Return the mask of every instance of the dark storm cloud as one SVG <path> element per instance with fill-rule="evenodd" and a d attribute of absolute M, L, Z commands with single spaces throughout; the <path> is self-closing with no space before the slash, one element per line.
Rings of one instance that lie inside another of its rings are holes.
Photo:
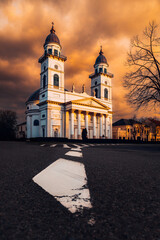
<path fill-rule="evenodd" d="M 132 1 L 124 0 L 99 0 L 58 0 L 22 0 L 4 1 L 0 0 L 0 82 L 1 88 L 0 103 L 0 107 L 11 108 L 18 111 L 20 117 L 25 110 L 25 101 L 33 91 L 39 88 L 40 68 L 38 64 L 38 59 L 43 53 L 43 45 L 46 37 L 49 33 L 52 21 L 54 21 L 56 32 L 61 42 L 63 49 L 62 54 L 67 55 L 68 59 L 65 65 L 65 77 L 66 87 L 70 89 L 73 82 L 75 83 L 77 91 L 81 91 L 81 86 L 84 82 L 88 89 L 88 94 L 90 91 L 90 79 L 88 79 L 89 74 L 92 73 L 95 60 L 98 55 L 100 45 L 103 45 L 103 51 L 110 65 L 109 70 L 114 73 L 115 77 L 113 80 L 113 106 L 115 106 L 115 117 L 131 115 L 133 110 L 127 105 L 124 97 L 125 93 L 121 81 L 122 77 L 126 70 L 124 66 L 124 62 L 129 45 L 129 41 L 132 36 L 140 33 L 149 22 L 154 19 L 160 22 L 159 11 L 159 1 L 139 0 Z"/>

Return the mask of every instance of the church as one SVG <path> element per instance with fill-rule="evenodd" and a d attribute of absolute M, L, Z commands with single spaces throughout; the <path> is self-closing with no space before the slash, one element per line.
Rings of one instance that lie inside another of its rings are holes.
<path fill-rule="evenodd" d="M 81 93 L 76 92 L 73 84 L 71 92 L 65 89 L 65 83 L 64 64 L 67 59 L 67 57 L 61 54 L 62 47 L 59 39 L 55 32 L 53 23 L 49 35 L 46 37 L 44 45 L 44 52 L 38 61 L 41 65 L 40 80 L 40 88 L 31 95 L 26 102 L 27 138 L 46 137 L 58 137 L 72 139 L 81 139 L 83 129 L 87 129 L 87 137 L 93 139 L 93 138 L 97 139 L 101 138 L 112 139 L 112 82 L 113 74 L 108 72 L 108 64 L 101 47 L 99 54 L 95 62 L 93 72 L 89 76 L 91 83 L 91 92 L 89 96 L 85 90 L 85 85 L 83 84 Z"/>

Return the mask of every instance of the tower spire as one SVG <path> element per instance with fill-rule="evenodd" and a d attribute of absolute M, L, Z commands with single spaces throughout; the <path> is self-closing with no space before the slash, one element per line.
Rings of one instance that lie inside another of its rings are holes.
<path fill-rule="evenodd" d="M 102 55 L 103 53 L 102 48 L 102 44 L 100 47 L 100 50 L 99 54 Z"/>
<path fill-rule="evenodd" d="M 52 22 L 52 27 L 50 31 L 51 33 L 55 33 L 54 24 L 54 22 Z"/>

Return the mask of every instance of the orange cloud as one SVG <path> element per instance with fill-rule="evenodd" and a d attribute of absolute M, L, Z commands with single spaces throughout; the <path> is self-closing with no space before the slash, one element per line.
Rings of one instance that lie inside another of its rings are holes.
<path fill-rule="evenodd" d="M 126 57 L 126 53 L 129 47 L 131 37 L 142 32 L 145 27 L 150 21 L 154 20 L 158 23 L 160 22 L 159 7 L 159 0 L 153 0 L 132 1 L 124 0 L 102 0 L 98 1 L 94 0 L 59 0 L 15 0 L 0 1 L 0 81 L 1 87 L 0 104 L 0 108 L 12 109 L 18 112 L 20 119 L 24 119 L 25 101 L 33 91 L 39 88 L 40 83 L 39 79 L 40 67 L 38 63 L 38 59 L 43 53 L 43 44 L 46 37 L 49 33 L 51 22 L 54 21 L 56 32 L 61 42 L 63 53 L 69 58 L 65 64 L 65 78 L 66 88 L 71 89 L 72 83 L 74 83 L 77 91 L 81 91 L 82 84 L 85 83 L 87 88 L 87 92 L 90 93 L 90 83 L 89 74 L 92 73 L 95 60 L 99 52 L 99 46 L 103 44 L 103 51 L 110 65 L 108 70 L 114 74 L 113 85 L 113 100 L 114 120 L 123 117 L 132 117 L 134 110 L 127 103 L 125 96 L 126 91 L 122 86 L 122 77 L 127 70 L 124 64 Z M 144 110 L 138 113 L 140 116 L 149 114 Z"/>

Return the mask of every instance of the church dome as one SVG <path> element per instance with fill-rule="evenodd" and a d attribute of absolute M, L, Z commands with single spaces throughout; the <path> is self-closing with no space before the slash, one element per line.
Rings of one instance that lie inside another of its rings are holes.
<path fill-rule="evenodd" d="M 103 54 L 102 47 L 99 53 L 99 56 L 97 58 L 95 62 L 95 65 L 102 63 L 103 63 L 107 64 L 108 67 L 108 65 L 106 58 Z"/>
<path fill-rule="evenodd" d="M 40 89 L 39 89 L 34 92 L 33 93 L 28 99 L 27 102 L 35 101 L 39 100 L 39 97 Z"/>
<path fill-rule="evenodd" d="M 46 38 L 44 45 L 44 46 L 50 43 L 58 43 L 56 44 L 60 45 L 60 41 L 58 37 L 55 33 L 55 30 L 53 26 L 53 22 L 52 25 L 52 29 L 51 27 L 50 33 Z"/>

